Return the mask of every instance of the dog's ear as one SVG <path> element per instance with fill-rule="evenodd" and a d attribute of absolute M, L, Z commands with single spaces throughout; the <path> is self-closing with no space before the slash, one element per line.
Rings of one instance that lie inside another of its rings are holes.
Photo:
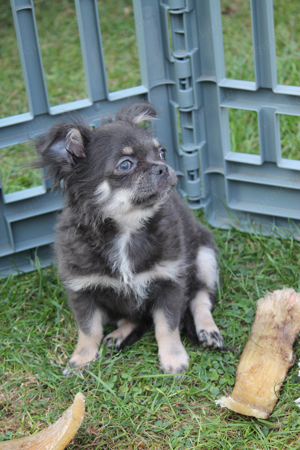
<path fill-rule="evenodd" d="M 74 123 L 68 123 L 60 122 L 51 127 L 47 134 L 37 137 L 35 141 L 36 149 L 41 158 L 33 165 L 36 167 L 48 167 L 48 172 L 50 177 L 54 177 L 55 181 L 55 186 L 85 160 L 86 156 L 86 148 L 91 137 L 91 131 L 89 127 L 82 124 Z"/>
<path fill-rule="evenodd" d="M 137 124 L 141 122 L 150 121 L 156 118 L 157 113 L 153 105 L 145 101 L 145 102 L 134 103 L 132 104 L 122 106 L 119 111 L 116 115 L 115 120 L 128 121 Z"/>

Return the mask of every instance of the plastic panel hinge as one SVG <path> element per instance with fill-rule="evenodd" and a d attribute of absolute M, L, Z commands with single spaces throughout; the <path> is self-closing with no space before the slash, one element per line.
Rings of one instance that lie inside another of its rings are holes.
<path fill-rule="evenodd" d="M 182 152 L 180 159 L 180 171 L 182 175 L 181 184 L 188 198 L 188 199 L 197 200 L 201 198 L 200 170 L 199 161 L 199 155 L 197 150 L 191 153 Z"/>

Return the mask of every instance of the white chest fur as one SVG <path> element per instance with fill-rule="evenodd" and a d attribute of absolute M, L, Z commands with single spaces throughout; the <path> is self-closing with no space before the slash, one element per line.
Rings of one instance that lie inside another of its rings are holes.
<path fill-rule="evenodd" d="M 74 291 L 101 288 L 112 288 L 118 293 L 125 295 L 133 295 L 138 299 L 142 300 L 147 297 L 149 287 L 152 282 L 156 280 L 163 279 L 177 281 L 182 272 L 185 267 L 185 263 L 181 259 L 173 260 L 166 260 L 159 262 L 153 266 L 150 270 L 138 273 L 138 267 L 133 267 L 133 264 L 128 255 L 129 246 L 133 235 L 137 230 L 126 227 L 114 242 L 111 249 L 109 259 L 109 265 L 111 269 L 112 276 L 94 273 L 89 275 L 82 276 L 70 277 L 65 283 L 68 288 Z"/>
<path fill-rule="evenodd" d="M 181 275 L 185 265 L 182 260 L 168 260 L 160 262 L 147 271 L 136 273 L 131 272 L 130 265 L 127 265 L 127 261 L 125 259 L 121 262 L 120 266 L 123 271 L 120 278 L 108 276 L 109 275 L 93 274 L 84 276 L 70 277 L 65 283 L 68 288 L 74 291 L 101 288 L 113 288 L 117 293 L 121 293 L 124 295 L 133 295 L 138 299 L 142 300 L 147 297 L 149 287 L 152 282 L 159 279 L 172 280 L 178 283 L 178 277 Z"/>
<path fill-rule="evenodd" d="M 131 230 L 127 230 L 121 234 L 119 238 L 115 241 L 109 258 L 112 269 L 112 273 L 117 271 L 120 273 L 121 281 L 126 285 L 131 285 L 133 276 L 132 269 L 132 265 L 128 257 L 128 247 L 131 237 Z"/>

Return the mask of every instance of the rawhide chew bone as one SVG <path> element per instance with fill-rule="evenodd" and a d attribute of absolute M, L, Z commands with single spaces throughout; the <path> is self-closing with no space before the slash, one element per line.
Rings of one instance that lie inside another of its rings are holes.
<path fill-rule="evenodd" d="M 300 294 L 291 289 L 275 290 L 258 301 L 256 314 L 249 338 L 243 350 L 237 369 L 235 385 L 231 396 L 221 398 L 217 403 L 234 411 L 246 415 L 266 419 L 270 416 L 278 399 L 279 391 L 288 371 L 295 361 L 293 350 L 293 344 L 300 330 Z"/>
<path fill-rule="evenodd" d="M 69 443 L 75 435 L 82 422 L 84 415 L 84 408 L 85 398 L 82 393 L 78 393 L 75 398 L 74 402 L 63 414 L 58 420 L 47 428 L 33 435 L 0 443 L 0 450 L 63 450 Z"/>

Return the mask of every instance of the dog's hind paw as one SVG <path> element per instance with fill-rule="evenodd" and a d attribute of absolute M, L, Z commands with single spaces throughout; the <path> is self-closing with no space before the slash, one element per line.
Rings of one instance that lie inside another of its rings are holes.
<path fill-rule="evenodd" d="M 127 346 L 132 344 L 127 341 L 130 339 L 130 336 L 134 337 L 134 332 L 136 329 L 136 324 L 133 323 L 125 319 L 121 319 L 118 323 L 118 328 L 104 337 L 102 341 L 102 345 L 106 344 L 109 351 L 116 352 L 120 350 L 120 349 L 124 347 L 124 343 L 127 342 Z M 133 343 L 134 341 L 137 339 L 133 339 Z"/>
<path fill-rule="evenodd" d="M 110 335 L 107 335 L 103 340 L 101 344 L 101 346 L 106 345 L 108 350 L 109 350 L 112 352 L 117 352 L 120 350 L 121 344 L 123 340 Z"/>
<path fill-rule="evenodd" d="M 203 329 L 198 332 L 198 337 L 200 344 L 204 347 L 209 347 L 219 349 L 223 349 L 224 347 L 224 341 L 219 331 L 211 331 L 209 332 Z"/>

